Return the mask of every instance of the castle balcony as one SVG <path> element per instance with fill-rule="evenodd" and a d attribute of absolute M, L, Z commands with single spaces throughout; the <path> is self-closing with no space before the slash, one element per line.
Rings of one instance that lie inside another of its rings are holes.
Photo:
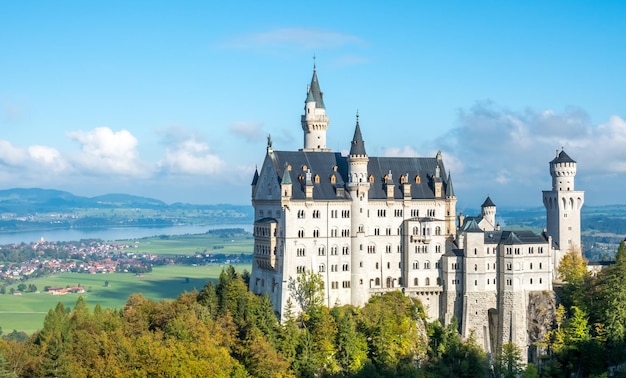
<path fill-rule="evenodd" d="M 431 241 L 432 240 L 430 235 L 411 235 L 410 238 L 410 242 L 415 243 L 420 243 L 429 244 Z"/>
<path fill-rule="evenodd" d="M 413 296 L 420 295 L 429 295 L 441 294 L 443 291 L 443 287 L 439 286 L 430 286 L 408 287 L 393 287 L 385 288 L 387 287 L 379 288 L 370 288 L 369 291 L 372 295 L 381 295 L 385 293 L 400 290 L 407 295 Z"/>
<path fill-rule="evenodd" d="M 276 270 L 276 261 L 275 256 L 269 256 L 259 255 L 255 254 L 255 263 L 256 261 L 258 267 L 262 269 L 269 270 Z"/>

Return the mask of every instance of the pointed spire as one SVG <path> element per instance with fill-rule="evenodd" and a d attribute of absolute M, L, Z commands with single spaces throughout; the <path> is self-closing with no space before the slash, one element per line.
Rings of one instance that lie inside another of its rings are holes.
<path fill-rule="evenodd" d="M 489 195 L 481 206 L 481 208 L 490 207 L 494 207 L 496 206 L 491 199 Z"/>
<path fill-rule="evenodd" d="M 455 197 L 455 195 L 451 178 L 451 175 L 449 171 L 447 179 L 446 192 L 446 197 Z"/>
<path fill-rule="evenodd" d="M 313 76 L 307 92 L 307 97 L 304 103 L 312 102 L 316 102 L 316 108 L 321 108 L 326 109 L 323 100 L 323 92 L 321 92 L 317 76 L 315 64 L 314 62 L 314 67 Z"/>
<path fill-rule="evenodd" d="M 287 185 L 287 184 L 291 185 L 292 183 L 290 175 L 289 165 L 287 164 L 285 164 L 285 168 L 283 173 L 282 180 L 281 184 L 283 185 Z"/>
<path fill-rule="evenodd" d="M 255 170 L 253 178 L 251 185 L 253 186 L 257 184 L 259 177 L 258 170 L 255 166 Z"/>
<path fill-rule="evenodd" d="M 356 125 L 354 135 L 352 142 L 350 151 L 350 155 L 367 155 L 365 150 L 364 143 L 361 132 L 359 122 L 359 115 L 357 110 L 356 119 Z"/>

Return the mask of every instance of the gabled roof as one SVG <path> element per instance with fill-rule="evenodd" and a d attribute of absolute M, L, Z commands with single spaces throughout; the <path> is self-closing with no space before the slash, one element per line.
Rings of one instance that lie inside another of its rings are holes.
<path fill-rule="evenodd" d="M 323 92 L 321 92 L 316 72 L 315 66 L 314 68 L 312 79 L 307 93 L 307 97 L 304 103 L 315 101 L 316 105 L 316 108 L 321 108 L 326 109 L 323 100 Z"/>
<path fill-rule="evenodd" d="M 513 231 L 489 231 L 485 232 L 485 244 L 493 244 L 495 243 L 507 245 L 520 244 L 544 244 L 548 241 L 545 235 L 539 235 L 529 230 L 517 230 Z"/>
<path fill-rule="evenodd" d="M 289 179 L 292 183 L 292 200 L 305 199 L 304 186 L 308 170 L 310 170 L 312 178 L 319 176 L 319 183 L 313 182 L 313 198 L 323 200 L 337 200 L 350 198 L 348 189 L 338 197 L 336 188 L 347 188 L 348 176 L 348 157 L 333 152 L 279 151 L 272 151 L 272 154 L 268 155 L 276 173 L 278 182 L 284 182 Z M 367 170 L 373 179 L 368 195 L 369 199 L 387 199 L 387 192 L 384 178 L 390 171 L 398 177 L 408 175 L 411 191 L 411 197 L 417 199 L 435 199 L 434 189 L 430 181 L 435 172 L 437 166 L 442 163 L 435 158 L 415 157 L 369 157 Z M 403 185 L 396 185 L 393 194 L 396 199 L 404 199 Z M 284 170 L 287 164 L 292 166 L 292 170 Z M 414 177 L 421 176 L 418 184 Z M 334 185 L 330 178 L 335 175 Z M 443 185 L 448 185 L 445 180 Z"/>
<path fill-rule="evenodd" d="M 470 219 L 464 223 L 462 231 L 467 232 L 483 232 L 483 231 L 479 226 L 475 218 Z"/>
<path fill-rule="evenodd" d="M 576 163 L 572 158 L 567 155 L 563 149 L 550 163 Z"/>

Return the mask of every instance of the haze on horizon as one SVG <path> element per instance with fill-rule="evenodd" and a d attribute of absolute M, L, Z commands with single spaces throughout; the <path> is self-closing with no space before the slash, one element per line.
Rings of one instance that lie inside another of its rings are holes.
<path fill-rule="evenodd" d="M 0 188 L 35 187 L 64 190 L 83 196 L 124 193 L 159 199 L 168 202 L 249 204 L 252 173 L 264 160 L 267 134 L 271 134 L 275 150 L 295 150 L 303 147 L 300 121 L 314 57 L 329 119 L 328 146 L 335 151 L 348 151 L 357 110 L 368 153 L 373 156 L 433 156 L 440 149 L 452 177 L 460 208 L 478 208 L 488 194 L 498 206 L 541 206 L 541 191 L 552 188 L 547 164 L 562 147 L 579 164 L 575 188 L 586 191 L 586 205 L 624 203 L 623 188 L 626 183 L 626 104 L 624 100 L 626 40 L 626 2 L 581 3 L 564 1 L 511 3 L 475 2 L 399 2 L 395 4 L 321 1 L 312 4 L 284 2 L 266 3 L 242 1 L 214 4 L 200 1 L 132 3 L 118 1 L 95 3 L 71 2 L 0 2 L 0 39 L 4 54 L 0 64 Z"/>

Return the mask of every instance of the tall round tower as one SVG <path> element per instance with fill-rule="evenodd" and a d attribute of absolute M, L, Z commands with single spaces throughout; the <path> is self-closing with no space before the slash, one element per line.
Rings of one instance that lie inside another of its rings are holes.
<path fill-rule="evenodd" d="M 366 264 L 367 236 L 367 222 L 368 192 L 370 188 L 370 184 L 368 178 L 368 166 L 369 158 L 365 150 L 358 119 L 357 115 L 356 125 L 351 147 L 348 157 L 348 175 L 349 179 L 348 186 L 352 200 L 351 215 L 351 304 L 355 306 L 361 306 L 365 304 L 369 298 L 369 286 L 367 285 L 368 269 Z"/>
<path fill-rule="evenodd" d="M 575 177 L 577 169 L 576 162 L 563 151 L 557 151 L 555 158 L 549 163 L 552 180 L 552 190 L 543 192 L 543 201 L 546 209 L 547 227 L 546 231 L 548 236 L 552 237 L 553 243 L 557 251 L 554 262 L 555 272 L 563 255 L 573 248 L 581 252 L 581 211 L 584 201 L 584 191 L 576 191 L 574 184 Z"/>

